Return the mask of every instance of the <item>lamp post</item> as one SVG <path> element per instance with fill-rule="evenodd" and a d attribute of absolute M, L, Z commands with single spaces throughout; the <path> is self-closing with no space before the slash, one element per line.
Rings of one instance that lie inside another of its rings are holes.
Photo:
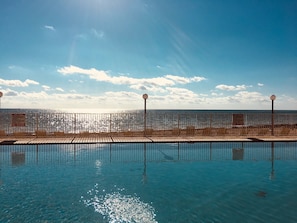
<path fill-rule="evenodd" d="M 144 100 L 144 136 L 146 136 L 146 101 L 148 98 L 148 94 L 143 94 L 143 96 L 142 96 Z"/>
<path fill-rule="evenodd" d="M 3 94 L 0 90 L 0 110 L 1 108 L 1 99 L 3 95 Z"/>
<path fill-rule="evenodd" d="M 271 119 L 271 124 L 272 126 L 271 129 L 272 127 L 271 131 L 271 135 L 274 136 L 274 101 L 276 98 L 276 96 L 275 95 L 271 95 L 270 98 L 270 99 L 272 102 L 272 107 L 271 112 L 272 110 Z"/>

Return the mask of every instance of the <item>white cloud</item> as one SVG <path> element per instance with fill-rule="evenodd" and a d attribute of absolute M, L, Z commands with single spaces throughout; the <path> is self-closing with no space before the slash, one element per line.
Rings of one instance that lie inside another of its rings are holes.
<path fill-rule="evenodd" d="M 75 109 L 79 108 L 90 109 L 119 109 L 123 110 L 130 109 L 143 109 L 143 104 L 142 93 L 137 93 L 130 91 L 110 91 L 97 95 L 92 96 L 87 94 L 57 92 L 50 94 L 45 91 L 35 92 L 28 92 L 22 91 L 18 92 L 10 89 L 0 89 L 4 94 L 2 101 L 3 107 L 12 108 L 44 108 L 67 109 Z M 175 87 L 166 87 L 165 92 L 159 93 L 150 93 L 147 103 L 147 109 L 232 109 L 270 109 L 270 103 L 269 96 L 263 95 L 259 92 L 239 91 L 234 94 L 226 96 L 213 92 L 212 96 L 204 94 L 199 94 L 188 89 Z M 296 109 L 296 99 L 281 95 L 276 106 L 283 109 Z"/>
<path fill-rule="evenodd" d="M 204 80 L 206 80 L 206 78 L 202 77 L 194 76 L 196 77 L 188 78 L 179 76 L 171 75 L 166 75 L 165 77 L 174 81 L 177 83 L 182 84 L 187 84 L 193 82 L 200 82 Z"/>
<path fill-rule="evenodd" d="M 44 85 L 42 85 L 43 90 L 46 91 L 50 91 L 55 90 L 60 92 L 64 92 L 64 89 L 59 87 L 58 87 L 54 89 L 53 90 L 50 86 Z"/>
<path fill-rule="evenodd" d="M 56 90 L 61 92 L 65 92 L 64 91 L 62 88 L 58 87 L 57 86 Z"/>
<path fill-rule="evenodd" d="M 158 93 L 156 92 L 163 93 L 167 91 L 162 87 L 155 86 L 149 85 L 145 86 L 141 84 L 137 84 L 135 85 L 131 85 L 130 88 L 133 89 L 142 91 L 146 91 L 153 92 Z"/>
<path fill-rule="evenodd" d="M 21 98 L 29 100 L 33 100 L 38 99 L 43 101 L 45 99 L 49 96 L 46 92 L 43 91 L 39 92 L 28 92 L 22 91 L 18 93 L 17 92 L 17 96 Z"/>
<path fill-rule="evenodd" d="M 35 81 L 28 79 L 24 80 L 26 81 L 14 80 L 5 80 L 0 78 L 0 85 L 4 86 L 17 87 L 28 87 L 30 85 L 39 85 L 39 83 Z"/>
<path fill-rule="evenodd" d="M 199 95 L 192 91 L 185 88 L 179 88 L 171 87 L 167 87 L 166 89 L 168 93 L 162 98 L 164 104 L 168 104 L 167 106 L 173 106 L 169 104 L 174 104 L 177 105 L 177 108 L 180 108 L 179 105 L 191 106 L 195 106 L 201 99 Z"/>
<path fill-rule="evenodd" d="M 50 86 L 44 85 L 42 85 L 42 87 L 45 91 L 49 91 L 51 89 Z"/>
<path fill-rule="evenodd" d="M 203 77 L 196 77 L 188 78 L 177 76 L 171 75 L 167 75 L 162 77 L 146 78 L 134 78 L 122 75 L 118 76 L 112 76 L 106 71 L 98 70 L 93 68 L 89 69 L 85 69 L 75 66 L 71 65 L 71 66 L 61 68 L 56 71 L 64 75 L 81 74 L 88 76 L 89 78 L 97 81 L 108 82 L 113 84 L 122 85 L 131 85 L 133 89 L 139 88 L 150 88 L 158 86 L 161 87 L 173 86 L 177 84 L 184 84 L 192 82 L 198 82 L 206 79 Z"/>
<path fill-rule="evenodd" d="M 215 89 L 205 92 L 199 92 L 197 89 L 191 90 L 187 88 L 186 84 L 207 80 L 203 77 L 185 77 L 174 75 L 167 75 L 150 78 L 135 78 L 130 75 L 118 74 L 118 76 L 111 75 L 111 72 L 94 69 L 85 69 L 74 66 L 59 68 L 58 72 L 64 75 L 70 75 L 77 74 L 72 81 L 78 84 L 82 76 L 101 82 L 105 82 L 117 85 L 127 85 L 126 89 L 122 91 L 117 91 L 120 87 L 114 87 L 110 91 L 100 93 L 80 94 L 80 88 L 70 91 L 65 88 L 42 85 L 40 87 L 40 92 L 29 92 L 37 89 L 35 88 L 23 88 L 16 92 L 14 87 L 24 87 L 32 85 L 37 85 L 40 83 L 28 79 L 24 81 L 16 80 L 8 80 L 0 79 L 0 86 L 1 90 L 4 94 L 2 100 L 3 106 L 13 108 L 17 107 L 22 108 L 39 108 L 74 109 L 78 108 L 91 109 L 142 109 L 143 105 L 142 94 L 145 92 L 149 94 L 147 108 L 150 109 L 253 109 L 270 109 L 270 103 L 269 96 L 262 95 L 262 92 L 249 91 L 246 89 L 251 89 L 251 86 L 245 85 L 217 85 Z M 283 96 L 278 98 L 277 105 L 283 109 L 296 108 L 296 104 L 293 98 Z M 8 86 L 11 88 L 4 89 L 1 85 Z"/>
<path fill-rule="evenodd" d="M 93 79 L 99 81 L 106 81 L 110 79 L 110 78 L 107 73 L 108 72 L 103 71 L 99 71 L 93 68 L 91 69 L 83 69 L 72 65 L 70 66 L 61 68 L 57 70 L 60 73 L 64 75 L 79 74 L 85 74 L 83 75 L 89 76 L 90 79 Z"/>
<path fill-rule="evenodd" d="M 196 95 L 193 91 L 191 91 L 185 88 L 177 88 L 167 87 L 166 90 L 170 93 L 168 94 L 175 95 L 190 96 L 188 97 Z"/>
<path fill-rule="evenodd" d="M 45 25 L 44 28 L 49 30 L 54 31 L 56 30 L 53 26 L 47 25 Z"/>
<path fill-rule="evenodd" d="M 6 97 L 13 96 L 17 96 L 18 94 L 18 92 L 10 89 L 9 88 L 5 90 L 3 90 L 3 95 Z"/>
<path fill-rule="evenodd" d="M 93 98 L 87 95 L 75 94 L 67 94 L 66 97 L 67 101 L 68 99 L 73 100 L 82 100 L 91 99 Z"/>
<path fill-rule="evenodd" d="M 216 96 L 214 97 L 219 96 L 223 96 L 225 94 L 221 93 L 213 92 L 212 91 L 211 96 Z"/>
<path fill-rule="evenodd" d="M 165 77 L 171 80 L 172 80 L 177 83 L 185 84 L 190 83 L 190 79 L 183 77 L 172 75 L 166 75 Z"/>
<path fill-rule="evenodd" d="M 260 87 L 264 86 L 264 84 L 260 83 L 256 84 Z"/>
<path fill-rule="evenodd" d="M 32 80 L 26 79 L 28 80 L 25 80 L 24 84 L 25 82 L 25 86 L 34 85 L 39 85 L 39 83 L 33 80 Z"/>
<path fill-rule="evenodd" d="M 255 102 L 263 102 L 268 100 L 262 94 L 258 92 L 241 91 L 237 93 L 233 96 L 231 96 L 228 98 L 232 101 L 237 101 L 244 104 L 249 104 Z"/>
<path fill-rule="evenodd" d="M 190 78 L 191 82 L 200 82 L 206 80 L 208 80 L 204 77 L 196 76 L 192 78 Z"/>
<path fill-rule="evenodd" d="M 140 100 L 141 96 L 140 98 L 139 94 L 133 92 L 123 91 L 114 92 L 112 91 L 108 91 L 110 92 L 105 92 L 104 96 L 108 96 L 108 98 L 113 98 L 117 100 L 115 101 L 122 100 L 133 100 L 133 98 L 139 98 Z"/>
<path fill-rule="evenodd" d="M 228 85 L 220 84 L 222 85 L 218 85 L 217 84 L 216 89 L 228 91 L 239 91 L 246 90 L 247 88 L 247 86 L 245 85 L 235 85 L 237 86 Z"/>

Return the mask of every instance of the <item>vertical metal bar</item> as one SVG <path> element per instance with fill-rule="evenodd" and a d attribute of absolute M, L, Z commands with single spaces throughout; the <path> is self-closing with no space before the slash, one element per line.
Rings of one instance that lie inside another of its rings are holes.
<path fill-rule="evenodd" d="M 39 115 L 38 114 L 40 113 L 36 113 L 36 131 L 38 131 L 38 127 L 39 123 L 38 124 L 39 120 Z"/>
<path fill-rule="evenodd" d="M 164 121 L 163 126 L 163 134 L 165 137 L 166 128 L 166 124 L 169 124 L 169 122 L 167 122 L 167 121 L 169 117 L 168 118 L 166 113 L 164 113 L 163 116 L 163 123 Z"/>
<path fill-rule="evenodd" d="M 146 123 L 147 125 L 146 121 L 147 117 L 146 110 L 146 97 L 144 100 L 144 136 L 146 136 Z"/>
<path fill-rule="evenodd" d="M 76 126 L 76 113 L 74 113 L 74 134 L 76 134 L 76 129 L 77 131 Z"/>
<path fill-rule="evenodd" d="M 109 133 L 111 133 L 111 116 L 112 116 L 110 112 L 109 117 Z"/>
<path fill-rule="evenodd" d="M 272 113 L 271 118 L 272 130 L 271 133 L 273 137 L 274 135 L 274 100 L 272 100 Z"/>

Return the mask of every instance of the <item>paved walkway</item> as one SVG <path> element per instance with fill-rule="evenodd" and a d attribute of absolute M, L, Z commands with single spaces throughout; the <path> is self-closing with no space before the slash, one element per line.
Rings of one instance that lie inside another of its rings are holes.
<path fill-rule="evenodd" d="M 93 137 L 69 136 L 67 137 L 11 137 L 4 137 L 0 138 L 0 145 L 28 145 L 51 144 L 95 144 L 124 143 L 184 143 L 188 143 L 211 142 L 293 142 L 297 142 L 297 137 L 272 137 L 274 136 L 266 137 L 249 138 L 239 137 L 212 137 L 190 136 L 161 137 L 115 137 L 111 136 L 101 137 Z"/>

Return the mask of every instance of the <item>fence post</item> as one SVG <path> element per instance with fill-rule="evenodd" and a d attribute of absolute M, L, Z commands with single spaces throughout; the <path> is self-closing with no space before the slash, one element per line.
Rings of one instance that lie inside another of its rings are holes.
<path fill-rule="evenodd" d="M 36 131 L 38 131 L 39 127 L 38 129 L 39 121 L 39 115 L 38 114 L 40 113 L 36 113 Z"/>
<path fill-rule="evenodd" d="M 198 115 L 196 112 L 196 120 L 195 125 L 195 129 L 197 128 L 198 129 L 199 128 Z M 197 125 L 197 126 L 196 127 L 196 125 Z M 196 130 L 194 130 L 194 131 L 195 131 Z"/>
<path fill-rule="evenodd" d="M 74 113 L 74 134 L 76 134 L 76 128 L 77 130 L 76 125 L 76 113 Z"/>
<path fill-rule="evenodd" d="M 110 112 L 109 117 L 109 132 L 111 135 L 111 118 L 112 114 Z"/>

